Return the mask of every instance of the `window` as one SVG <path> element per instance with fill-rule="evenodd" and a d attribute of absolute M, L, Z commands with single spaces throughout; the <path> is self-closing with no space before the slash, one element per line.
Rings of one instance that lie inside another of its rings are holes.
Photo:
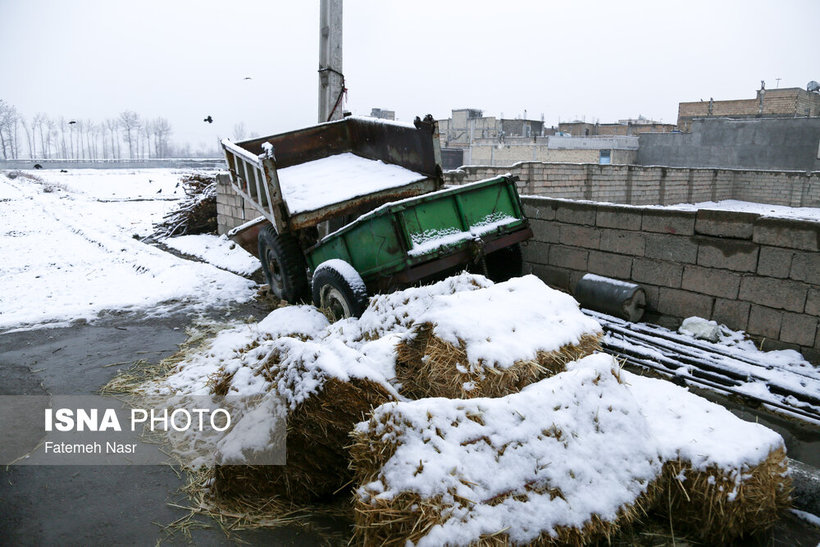
<path fill-rule="evenodd" d="M 611 164 L 611 150 L 600 150 L 599 157 L 599 164 L 603 165 L 607 164 Z"/>

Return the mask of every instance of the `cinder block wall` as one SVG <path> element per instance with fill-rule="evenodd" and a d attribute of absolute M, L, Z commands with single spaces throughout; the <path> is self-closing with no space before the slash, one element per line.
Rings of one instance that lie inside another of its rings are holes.
<path fill-rule="evenodd" d="M 815 364 L 820 363 L 820 223 L 769 218 L 754 214 L 712 210 L 686 211 L 582 202 L 550 198 L 524 197 L 523 202 L 534 232 L 534 238 L 524 245 L 524 257 L 529 270 L 553 286 L 572 292 L 581 276 L 588 272 L 638 283 L 645 288 L 648 300 L 647 319 L 676 329 L 684 317 L 697 316 L 712 319 L 760 338 L 767 349 L 793 348 L 800 351 Z"/>
<path fill-rule="evenodd" d="M 260 213 L 248 202 L 233 190 L 230 184 L 230 176 L 226 173 L 217 176 L 217 222 L 218 234 L 222 235 L 234 228 L 248 221 L 259 217 Z"/>
<path fill-rule="evenodd" d="M 476 181 L 506 173 L 511 173 L 520 177 L 519 189 L 522 194 L 572 199 L 579 199 L 636 205 L 663 205 L 732 199 L 796 207 L 820 207 L 820 172 L 776 171 L 725 169 L 681 168 L 628 165 L 600 165 L 592 163 L 563 163 L 522 162 L 507 166 L 467 166 L 444 174 L 446 184 L 460 184 Z"/>

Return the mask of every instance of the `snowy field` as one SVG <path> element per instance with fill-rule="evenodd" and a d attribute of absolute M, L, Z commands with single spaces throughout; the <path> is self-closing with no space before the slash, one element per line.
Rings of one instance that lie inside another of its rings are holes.
<path fill-rule="evenodd" d="M 159 315 L 184 308 L 188 311 L 203 310 L 207 307 L 249 301 L 255 293 L 256 283 L 209 264 L 182 259 L 140 241 L 152 233 L 152 225 L 173 209 L 184 194 L 180 182 L 183 171 L 168 169 L 118 170 L 24 171 L 11 178 L 8 172 L 0 174 L 0 235 L 3 243 L 0 254 L 0 330 L 35 327 L 39 325 L 62 326 L 79 319 L 92 320 L 105 311 L 133 311 Z M 203 257 L 212 242 L 200 241 L 187 245 L 186 254 Z M 243 272 L 249 268 L 247 254 L 239 248 L 247 265 L 232 270 Z"/>

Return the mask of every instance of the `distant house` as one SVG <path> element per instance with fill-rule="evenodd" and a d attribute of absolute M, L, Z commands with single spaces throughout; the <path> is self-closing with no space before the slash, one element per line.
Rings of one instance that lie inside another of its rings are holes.
<path fill-rule="evenodd" d="M 767 89 L 762 85 L 753 99 L 717 100 L 712 99 L 695 102 L 679 102 L 678 127 L 682 132 L 690 132 L 693 120 L 703 118 L 732 118 L 736 119 L 751 118 L 781 118 L 816 117 L 820 116 L 820 94 L 799 88 Z"/>
<path fill-rule="evenodd" d="M 681 132 L 673 134 L 641 134 L 637 162 L 642 165 L 658 165 L 678 167 L 700 167 L 813 171 L 820 170 L 820 94 L 797 88 L 788 88 L 768 90 L 762 85 L 754 99 L 714 100 L 680 103 L 678 121 Z"/>
<path fill-rule="evenodd" d="M 634 163 L 638 144 L 637 136 L 627 136 L 626 123 L 622 134 L 612 130 L 605 137 L 602 133 L 587 137 L 562 135 L 553 128 L 545 126 L 543 120 L 532 120 L 525 117 L 512 119 L 485 117 L 480 109 L 455 109 L 449 119 L 438 120 L 443 166 L 445 170 L 465 165 L 510 165 L 523 161 L 616 164 Z"/>

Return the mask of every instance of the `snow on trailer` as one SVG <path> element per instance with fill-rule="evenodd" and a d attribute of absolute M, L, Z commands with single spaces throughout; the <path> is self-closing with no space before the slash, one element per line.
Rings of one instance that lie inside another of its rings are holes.
<path fill-rule="evenodd" d="M 312 300 L 315 306 L 330 309 L 336 317 L 358 316 L 365 310 L 368 294 L 392 290 L 471 266 L 498 281 L 522 274 L 523 261 L 518 244 L 533 235 L 523 212 L 514 177 L 508 175 L 440 191 L 442 182 L 436 121 L 429 114 L 423 121 L 417 118 L 413 126 L 369 119 L 353 118 L 236 144 L 222 141 L 233 188 L 262 213 L 262 219 L 232 231 L 230 235 L 249 251 L 257 250 L 272 294 L 289 302 Z M 338 229 L 320 239 L 318 223 L 331 220 Z M 328 264 L 348 263 L 342 271 Z"/>

